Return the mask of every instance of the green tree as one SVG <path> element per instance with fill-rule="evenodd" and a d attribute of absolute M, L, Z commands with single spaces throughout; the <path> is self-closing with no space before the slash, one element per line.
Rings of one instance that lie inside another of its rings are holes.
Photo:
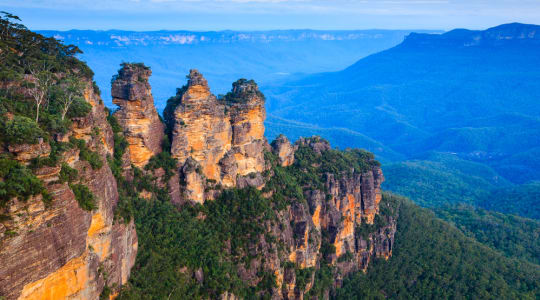
<path fill-rule="evenodd" d="M 55 77 L 52 72 L 52 66 L 46 61 L 38 63 L 27 63 L 28 69 L 32 77 L 29 81 L 32 88 L 29 89 L 29 91 L 34 100 L 35 104 L 36 113 L 35 114 L 35 119 L 38 124 L 39 121 L 39 117 L 41 106 L 46 102 L 48 102 L 49 98 L 48 96 L 50 89 L 54 82 Z"/>
<path fill-rule="evenodd" d="M 12 120 L 7 121 L 2 131 L 2 138 L 6 143 L 11 144 L 34 144 L 38 143 L 39 138 L 44 137 L 45 133 L 43 132 L 35 121 L 27 117 L 15 115 Z"/>
<path fill-rule="evenodd" d="M 63 121 L 65 117 L 73 103 L 77 100 L 82 100 L 83 93 L 84 87 L 84 83 L 74 76 L 71 75 L 64 79 L 60 86 L 61 86 L 62 93 L 60 94 L 59 101 L 62 106 L 61 114 L 61 118 Z"/>

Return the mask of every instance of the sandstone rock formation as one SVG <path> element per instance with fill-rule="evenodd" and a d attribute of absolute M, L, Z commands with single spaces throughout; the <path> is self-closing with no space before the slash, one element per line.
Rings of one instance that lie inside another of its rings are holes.
<path fill-rule="evenodd" d="M 286 208 L 281 210 L 275 208 L 276 218 L 264 223 L 265 231 L 249 248 L 254 250 L 244 254 L 254 257 L 247 265 L 239 264 L 238 270 L 241 279 L 254 287 L 262 280 L 260 274 L 261 270 L 274 276 L 276 285 L 272 290 L 272 299 L 304 299 L 306 293 L 316 285 L 316 272 L 325 265 L 330 264 L 333 275 L 335 289 L 340 286 L 344 277 L 353 272 L 366 270 L 373 257 L 389 258 L 392 254 L 396 229 L 396 209 L 390 214 L 382 215 L 378 213 L 381 197 L 380 188 L 383 178 L 380 168 L 368 155 L 365 159 L 366 165 L 362 168 L 349 171 L 345 168 L 341 173 L 322 172 L 322 185 L 306 185 L 303 190 L 305 202 L 300 199 L 291 199 Z M 323 158 L 331 151 L 329 143 L 317 137 L 298 140 L 294 146 L 287 144 L 285 136 L 272 143 L 272 150 L 279 166 L 285 161 L 280 159 L 283 147 L 292 150 L 293 157 L 296 151 L 301 151 L 306 155 Z M 272 168 L 265 179 L 267 184 L 275 174 L 276 169 Z M 267 198 L 278 191 L 265 189 Z M 284 169 L 292 168 L 299 172 L 298 165 L 291 164 Z M 277 239 L 272 242 L 266 236 L 266 232 Z M 316 170 L 313 175 L 320 176 L 320 172 Z M 325 292 L 328 299 L 330 289 Z M 381 218 L 378 222 L 374 222 L 375 218 Z M 321 167 L 314 164 L 315 169 Z"/>
<path fill-rule="evenodd" d="M 164 134 L 164 126 L 161 122 L 154 106 L 154 101 L 148 81 L 152 71 L 147 67 L 141 64 L 130 64 L 124 63 L 118 73 L 113 79 L 111 94 L 113 98 L 113 103 L 120 107 L 114 114 L 120 124 L 124 130 L 124 134 L 129 145 L 129 151 L 131 162 L 138 167 L 143 167 L 151 157 L 161 151 L 161 145 Z"/>
<path fill-rule="evenodd" d="M 127 282 L 131 268 L 134 264 L 137 250 L 137 237 L 133 223 L 114 222 L 114 209 L 118 201 L 118 195 L 116 182 L 107 163 L 98 169 L 93 169 L 88 162 L 80 159 L 78 148 L 64 152 L 60 160 L 78 171 L 78 182 L 85 184 L 96 197 L 97 209 L 90 211 L 82 210 L 68 184 L 59 182 L 60 167 L 43 166 L 34 172 L 42 180 L 53 199 L 50 205 L 46 206 L 39 195 L 22 202 L 12 198 L 5 208 L 0 208 L 0 292 L 7 299 L 97 299 L 105 286 L 118 287 Z M 84 92 L 84 99 L 92 105 L 92 110 L 86 117 L 73 120 L 73 128 L 67 135 L 85 140 L 88 147 L 97 152 L 102 160 L 106 161 L 106 155 L 112 153 L 114 143 L 111 129 L 106 120 L 106 113 L 100 98 L 94 92 L 89 81 Z M 42 145 L 38 147 L 12 147 L 19 157 L 27 160 L 44 154 L 50 147 Z M 29 150 L 22 155 L 21 149 Z M 95 128 L 101 129 L 97 135 Z"/>
<path fill-rule="evenodd" d="M 164 115 L 171 134 L 172 143 L 171 152 L 172 156 L 178 160 L 184 182 L 184 195 L 190 200 L 201 203 L 214 196 L 210 193 L 200 192 L 208 182 L 228 188 L 236 186 L 238 178 L 245 176 L 262 172 L 265 164 L 263 150 L 265 141 L 263 124 L 265 117 L 264 98 L 253 81 L 239 80 L 233 84 L 233 90 L 223 99 L 218 99 L 210 92 L 207 82 L 197 70 L 191 70 L 188 79 L 188 84 L 178 91 L 177 95 L 169 101 Z M 189 163 L 189 167 L 183 166 Z"/>
<path fill-rule="evenodd" d="M 262 280 L 260 273 L 273 274 L 276 285 L 271 289 L 273 299 L 303 299 L 305 293 L 315 286 L 316 272 L 327 263 L 334 269 L 334 287 L 339 287 L 344 277 L 352 272 L 365 270 L 373 257 L 389 258 L 392 254 L 396 224 L 396 215 L 380 215 L 381 195 L 380 186 L 384 179 L 380 167 L 367 152 L 357 152 L 361 166 L 341 165 L 338 171 L 322 168 L 321 162 L 337 155 L 327 142 L 317 137 L 299 139 L 293 146 L 283 134 L 269 146 L 264 137 L 264 98 L 253 81 L 241 80 L 234 83 L 232 91 L 220 99 L 211 94 L 207 82 L 199 72 L 191 70 L 186 85 L 170 100 L 164 113 L 168 133 L 172 140 L 171 153 L 179 165 L 167 175 L 162 167 L 152 173 L 157 188 L 167 191 L 178 208 L 190 201 L 200 203 L 212 199 L 225 188 L 259 188 L 263 197 L 270 197 L 278 192 L 268 184 L 276 173 L 290 170 L 289 179 L 305 171 L 301 166 L 302 154 L 294 158 L 298 151 L 315 160 L 307 163 L 317 184 L 304 183 L 294 191 L 300 194 L 286 195 L 281 208 L 274 207 L 275 218 L 263 220 L 264 233 L 251 239 L 245 255 L 254 258 L 236 265 L 240 279 L 256 287 Z M 59 182 L 60 166 L 42 167 L 35 171 L 53 197 L 51 207 L 45 207 L 40 195 L 25 202 L 14 199 L 0 213 L 10 218 L 0 220 L 0 294 L 10 299 L 97 299 L 105 286 L 117 288 L 126 283 L 137 252 L 137 237 L 133 223 L 114 222 L 114 210 L 119 200 L 117 183 L 108 164 L 96 169 L 79 157 L 79 149 L 73 148 L 62 154 L 61 161 L 78 171 L 80 183 L 84 183 L 97 198 L 97 209 L 90 211 L 81 210 L 68 183 Z M 129 144 L 121 167 L 126 168 L 132 163 L 139 167 L 145 166 L 152 156 L 160 152 L 164 129 L 155 110 L 148 80 L 151 71 L 140 65 L 126 64 L 115 78 L 112 89 L 113 101 L 121 107 L 115 114 Z M 101 102 L 88 83 L 84 97 L 92 106 L 92 112 L 83 118 L 74 119 L 72 128 L 67 134 L 56 137 L 59 141 L 69 141 L 70 137 L 80 139 L 105 162 L 107 156 L 114 154 L 114 138 Z M 32 158 L 48 156 L 52 147 L 45 141 L 40 139 L 38 144 L 7 147 L 17 161 L 27 165 Z M 183 267 L 182 271 L 201 283 L 210 276 L 201 269 L 191 270 Z M 139 197 L 152 201 L 154 189 L 139 191 Z M 224 299 L 238 299 L 233 293 L 225 292 L 220 296 Z M 270 151 L 271 159 L 265 161 L 265 151 Z"/>
<path fill-rule="evenodd" d="M 283 135 L 279 135 L 272 143 L 272 151 L 274 151 L 278 157 L 280 161 L 280 165 L 284 167 L 292 165 L 294 161 L 294 149 L 287 137 Z"/>
<path fill-rule="evenodd" d="M 325 259 L 329 261 L 339 269 L 335 284 L 339 286 L 343 277 L 352 272 L 366 269 L 372 257 L 382 257 L 387 259 L 391 256 L 396 228 L 396 216 L 385 216 L 386 226 L 370 229 L 379 210 L 379 205 L 381 198 L 380 185 L 384 179 L 380 166 L 373 166 L 366 170 L 355 170 L 349 175 L 339 177 L 330 173 L 323 175 L 326 179 L 322 190 L 314 188 L 308 188 L 303 192 L 307 201 L 307 205 L 300 202 L 293 203 L 281 220 L 283 229 L 276 233 L 289 248 L 288 260 L 295 263 L 299 268 L 317 268 L 321 261 Z M 303 292 L 310 290 L 309 283 L 302 292 L 295 287 L 295 276 L 285 269 L 274 268 L 280 283 L 281 288 L 280 297 L 291 299 L 301 299 Z M 325 141 L 316 137 L 308 139 L 301 139 L 290 149 L 297 149 L 301 147 L 309 147 L 316 153 L 320 154 L 330 150 L 330 145 Z M 277 146 L 286 143 L 283 136 L 272 143 L 274 154 L 281 158 L 283 146 Z M 321 249 L 323 242 L 332 245 L 336 252 L 325 258 Z M 314 279 L 310 279 L 312 285 Z"/>

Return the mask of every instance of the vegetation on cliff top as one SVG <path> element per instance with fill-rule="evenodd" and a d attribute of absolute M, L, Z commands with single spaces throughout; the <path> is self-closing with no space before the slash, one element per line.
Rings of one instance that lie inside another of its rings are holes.
<path fill-rule="evenodd" d="M 21 24 L 19 17 L 1 11 L 0 16 L 0 86 L 0 153 L 2 153 L 2 187 L 0 191 L 3 206 L 12 196 L 23 200 L 33 195 L 42 194 L 43 200 L 47 202 L 51 200 L 41 182 L 32 172 L 44 166 L 56 166 L 60 163 L 61 153 L 72 147 L 79 147 L 81 159 L 89 162 L 92 168 L 100 168 L 103 163 L 97 153 L 89 149 L 84 141 L 71 138 L 70 143 L 59 142 L 57 138 L 63 136 L 71 130 L 73 119 L 85 117 L 93 107 L 82 98 L 84 90 L 92 78 L 93 73 L 86 64 L 75 57 L 81 52 L 76 46 L 64 45 L 53 38 L 48 38 L 29 30 Z M 12 160 L 12 154 L 8 152 L 13 145 L 48 143 L 52 149 L 47 157 L 34 157 L 28 166 L 23 166 Z M 77 175 L 62 166 L 60 182 L 73 181 Z M 81 182 L 70 186 L 75 188 L 74 193 L 90 197 Z M 89 201 L 84 201 L 82 207 L 90 208 Z"/>
<path fill-rule="evenodd" d="M 19 18 L 3 12 L 0 18 L 1 35 L 0 42 L 0 57 L 3 62 L 0 66 L 0 113 L 16 115 L 17 119 L 3 117 L 4 121 L 18 122 L 20 126 L 11 126 L 31 134 L 29 139 L 40 133 L 38 129 L 32 127 L 27 120 L 22 121 L 21 117 L 27 117 L 35 121 L 34 127 L 38 126 L 46 133 L 43 137 L 66 132 L 71 124 L 69 118 L 76 118 L 85 116 L 92 107 L 82 99 L 82 91 L 85 87 L 85 83 L 90 81 L 93 74 L 86 64 L 77 59 L 76 55 L 82 52 L 77 47 L 70 45 L 64 45 L 53 38 L 47 38 L 31 31 L 19 23 Z M 16 131 L 9 135 L 14 139 L 7 142 L 24 143 L 28 142 L 17 137 L 22 135 L 22 131 Z"/>
<path fill-rule="evenodd" d="M 231 105 L 235 103 L 243 103 L 249 100 L 253 97 L 258 97 L 264 101 L 265 97 L 262 92 L 260 92 L 256 83 L 253 79 L 249 80 L 243 78 L 236 81 L 232 84 L 233 87 L 232 91 L 227 93 L 227 94 L 220 98 L 220 100 L 224 101 L 226 104 Z"/>

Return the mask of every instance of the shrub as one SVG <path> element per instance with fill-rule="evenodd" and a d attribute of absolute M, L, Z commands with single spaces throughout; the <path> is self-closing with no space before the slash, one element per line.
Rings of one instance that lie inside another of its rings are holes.
<path fill-rule="evenodd" d="M 70 187 L 73 192 L 78 203 L 80 207 L 84 210 L 90 211 L 97 208 L 95 198 L 93 194 L 86 185 L 80 184 L 70 184 Z"/>
<path fill-rule="evenodd" d="M 63 162 L 59 176 L 59 178 L 60 182 L 65 183 L 63 182 L 68 182 L 70 183 L 76 180 L 78 176 L 78 171 L 75 169 L 71 168 L 68 164 L 64 163 Z"/>
<path fill-rule="evenodd" d="M 10 159 L 2 158 L 0 161 L 0 207 L 3 207 L 11 198 L 16 197 L 20 200 L 26 200 L 31 196 L 39 195 L 40 193 L 44 195 L 44 200 L 48 200 L 50 199 L 43 186 L 41 181 L 24 166 L 16 161 Z"/>
<path fill-rule="evenodd" d="M 100 96 L 101 94 L 101 92 L 98 85 L 97 85 L 96 81 L 93 81 L 92 84 L 93 89 L 94 93 Z"/>
<path fill-rule="evenodd" d="M 171 157 L 171 153 L 163 151 L 158 154 L 153 156 L 149 161 L 145 167 L 146 170 L 155 170 L 161 168 L 165 171 L 165 181 L 169 179 L 173 176 L 175 167 L 177 166 L 177 160 Z"/>
<path fill-rule="evenodd" d="M 88 148 L 85 141 L 71 137 L 69 142 L 76 146 L 79 150 L 79 157 L 83 160 L 89 162 L 93 170 L 94 169 L 99 169 L 103 166 L 103 162 L 101 158 L 98 153 L 89 149 Z"/>
<path fill-rule="evenodd" d="M 68 118 L 77 118 L 84 117 L 91 111 L 92 107 L 90 104 L 83 99 L 75 99 L 69 108 L 67 115 Z"/>
<path fill-rule="evenodd" d="M 36 122 L 31 119 L 27 117 L 15 115 L 12 120 L 7 121 L 3 129 L 3 135 L 2 139 L 9 144 L 37 144 L 40 137 L 44 137 L 45 133 L 41 130 Z"/>

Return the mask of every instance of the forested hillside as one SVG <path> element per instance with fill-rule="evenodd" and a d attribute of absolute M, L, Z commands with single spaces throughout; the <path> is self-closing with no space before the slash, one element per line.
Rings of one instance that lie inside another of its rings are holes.
<path fill-rule="evenodd" d="M 500 177 L 517 184 L 540 179 L 540 170 L 537 157 L 540 138 L 540 107 L 536 98 L 539 93 L 540 66 L 538 25 L 507 24 L 481 31 L 454 30 L 441 35 L 425 34 L 411 34 L 400 45 L 365 58 L 340 72 L 321 73 L 267 88 L 271 124 L 293 138 L 313 132 L 331 136 L 338 147 L 361 147 L 374 152 L 384 161 L 411 159 L 422 153 L 430 151 L 453 153 L 463 159 L 482 163 L 494 169 Z"/>
<path fill-rule="evenodd" d="M 540 266 L 506 257 L 468 237 L 449 224 L 439 219 L 429 210 L 421 208 L 402 198 L 396 198 L 400 202 L 398 230 L 397 228 L 395 251 L 392 258 L 387 261 L 377 260 L 368 269 L 366 273 L 358 273 L 345 280 L 343 287 L 337 291 L 337 299 L 438 299 L 442 298 L 499 299 L 537 299 L 540 295 Z M 503 234 L 496 238 L 504 238 Z"/>
<path fill-rule="evenodd" d="M 474 238 L 479 242 L 492 248 L 511 258 L 516 258 L 528 261 L 535 264 L 540 265 L 540 223 L 539 221 L 501 213 L 493 212 L 486 210 L 465 205 L 454 207 L 449 206 L 434 210 L 437 216 L 453 224 L 467 236 Z"/>

